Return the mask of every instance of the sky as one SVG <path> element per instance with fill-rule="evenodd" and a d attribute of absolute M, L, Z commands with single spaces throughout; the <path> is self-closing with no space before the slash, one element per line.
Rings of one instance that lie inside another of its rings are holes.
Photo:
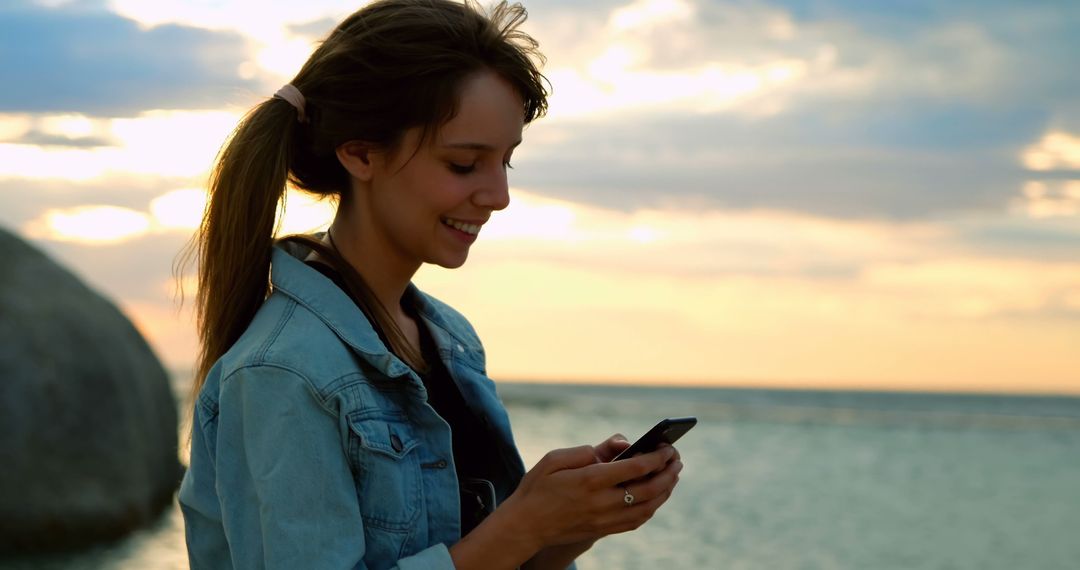
<path fill-rule="evenodd" d="M 540 42 L 553 91 L 548 116 L 527 127 L 511 173 L 511 206 L 491 219 L 462 269 L 421 268 L 416 285 L 463 311 L 482 336 L 493 379 L 841 389 L 1080 393 L 1080 96 L 1080 34 L 1080 4 L 1062 1 L 652 0 L 533 0 L 525 29 Z M 0 10 L 0 226 L 29 240 L 119 305 L 171 370 L 189 371 L 197 348 L 188 275 L 185 304 L 178 298 L 172 265 L 201 218 L 208 172 L 217 151 L 242 114 L 292 78 L 320 38 L 363 3 L 334 0 L 4 0 Z M 317 231 L 330 222 L 333 206 L 290 191 L 281 232 Z"/>

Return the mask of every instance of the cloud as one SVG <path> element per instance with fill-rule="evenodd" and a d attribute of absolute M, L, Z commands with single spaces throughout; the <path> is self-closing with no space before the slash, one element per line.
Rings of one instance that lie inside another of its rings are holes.
<path fill-rule="evenodd" d="M 901 8 L 839 1 L 823 3 L 644 0 L 579 7 L 557 2 L 535 11 L 532 27 L 549 57 L 547 72 L 553 81 L 552 116 L 531 127 L 514 175 L 516 184 L 545 194 L 626 210 L 656 206 L 779 209 L 844 219 L 928 219 L 977 212 L 985 214 L 1009 211 L 1029 180 L 1030 157 L 1045 158 L 1050 151 L 1056 164 L 1075 154 L 1046 132 L 1068 133 L 1080 114 L 1073 95 L 1080 90 L 1080 75 L 1064 73 L 1080 43 L 1071 31 L 1080 20 L 1080 7 L 1045 1 L 1019 6 L 1007 2 L 907 3 Z M 1029 212 L 1066 214 L 1061 203 L 1041 203 Z"/>
<path fill-rule="evenodd" d="M 1003 214 L 998 216 L 987 216 L 978 218 L 954 220 L 949 223 L 955 242 L 945 249 L 952 255 L 963 256 L 993 257 L 1003 259 L 1049 262 L 1074 262 L 1080 258 L 1080 229 L 1073 219 L 1065 217 L 1041 218 Z"/>
<path fill-rule="evenodd" d="M 0 210 L 0 224 L 8 226 L 33 239 L 93 246 L 111 246 L 162 233 L 191 234 L 201 223 L 207 199 L 206 188 L 184 185 L 192 181 L 184 179 L 148 179 L 114 178 L 87 183 L 10 179 L 0 181 L 0 200 L 6 207 Z M 283 218 L 279 215 L 278 234 L 307 233 L 325 228 L 332 219 L 335 207 L 332 200 L 318 198 L 297 190 L 288 190 Z"/>
<path fill-rule="evenodd" d="M 0 113 L 0 144 L 47 147 L 68 147 L 78 149 L 88 149 L 118 145 L 117 141 L 110 131 L 110 120 L 88 117 L 80 114 L 36 115 L 25 113 L 16 113 L 8 114 Z"/>
<path fill-rule="evenodd" d="M 19 228 L 51 211 L 68 211 L 86 205 L 106 205 L 144 212 L 154 198 L 172 190 L 188 186 L 192 181 L 186 178 L 155 177 L 151 178 L 111 177 L 111 178 L 82 182 L 63 180 L 39 180 L 16 178 L 0 179 L 0 224 L 13 229 Z"/>
<path fill-rule="evenodd" d="M 299 36 L 304 36 L 310 39 L 321 39 L 334 29 L 339 22 L 333 18 L 323 18 L 303 23 L 295 24 L 291 24 L 287 26 L 289 33 Z"/>
<path fill-rule="evenodd" d="M 1012 318 L 1024 316 L 1056 316 L 1068 319 L 1080 318 L 1080 307 L 1070 304 L 1080 292 L 1080 263 L 1049 263 L 1015 260 L 967 258 L 926 259 L 911 263 L 878 263 L 865 268 L 860 281 L 869 289 L 901 298 L 920 299 L 920 303 L 909 306 L 913 315 L 928 318 Z"/>
<path fill-rule="evenodd" d="M 515 175 L 517 184 L 552 195 L 623 209 L 666 205 L 783 209 L 844 218 L 922 218 L 950 212 L 1006 208 L 1025 183 L 1014 158 L 1040 138 L 1055 111 L 1051 103 L 1035 105 L 1030 91 L 1019 93 L 1010 80 L 1018 62 L 1043 51 L 1059 59 L 1050 48 L 1070 41 L 1047 4 L 1022 13 L 997 3 L 980 12 L 967 3 L 948 9 L 922 4 L 918 17 L 898 13 L 886 15 L 836 3 L 829 9 L 757 2 L 731 4 L 711 1 L 641 1 L 591 4 L 586 12 L 576 4 L 551 3 L 535 9 L 529 25 L 547 47 L 555 90 L 552 118 L 532 128 L 572 132 L 557 146 L 539 148 Z M 245 46 L 239 36 L 171 24 L 145 29 L 116 15 L 68 5 L 51 10 L 27 7 L 13 12 L 48 29 L 106 30 L 119 41 L 145 42 L 168 30 L 206 41 L 221 63 L 198 68 L 228 75 L 227 81 L 203 81 L 205 90 L 236 83 Z M 107 141 L 96 135 L 77 137 L 29 131 L 18 142 L 91 149 Z M 1063 73 L 1046 73 L 1027 82 L 1023 88 L 1055 94 Z M 317 34 L 332 25 L 333 19 L 316 19 L 305 24 L 281 25 L 293 35 Z M 1025 42 L 1005 43 L 1024 27 L 1041 33 Z M 148 57 L 142 63 L 171 67 L 172 61 Z M 630 125 L 613 123 L 620 116 L 635 117 Z M 304 51 L 282 43 L 279 50 Z M 92 44 L 71 40 L 65 46 Z"/>
<path fill-rule="evenodd" d="M 1018 193 L 1026 176 L 1021 165 L 1008 159 L 1022 145 L 1021 134 L 983 129 L 991 140 L 949 145 L 948 139 L 963 140 L 966 134 L 941 134 L 941 141 L 927 148 L 913 139 L 913 130 L 879 128 L 846 118 L 800 114 L 753 119 L 725 116 L 686 117 L 682 116 L 640 117 L 625 123 L 588 122 L 535 124 L 526 134 L 526 143 L 518 152 L 512 182 L 525 189 L 563 198 L 627 211 L 645 207 L 777 209 L 836 218 L 897 219 L 926 219 L 949 213 L 1004 210 Z"/>
<path fill-rule="evenodd" d="M 66 210 L 49 210 L 43 217 L 28 224 L 23 229 L 23 233 L 33 239 L 52 239 L 60 241 L 76 241 L 93 245 L 119 243 L 148 232 L 151 226 L 151 219 L 143 213 L 129 209 L 106 205 L 86 205 Z"/>
<path fill-rule="evenodd" d="M 1061 131 L 1051 131 L 1044 134 L 1043 138 L 1024 151 L 1023 161 L 1028 168 L 1038 171 L 1065 170 L 1080 170 L 1080 137 Z"/>
<path fill-rule="evenodd" d="M 855 279 L 866 264 L 888 260 L 900 262 L 912 258 L 949 240 L 951 233 L 942 225 L 911 223 L 840 222 L 802 215 L 771 211 L 688 211 L 684 209 L 650 209 L 622 212 L 538 196 L 515 188 L 512 202 L 506 210 L 496 214 L 484 228 L 481 241 L 474 247 L 479 264 L 512 262 L 524 258 L 582 271 L 633 273 L 642 272 L 686 279 L 763 277 L 835 282 Z"/>
<path fill-rule="evenodd" d="M 22 145 L 72 147 L 77 148 L 93 148 L 109 146 L 113 146 L 116 142 L 105 138 L 95 136 L 71 137 L 62 135 L 46 133 L 39 131 L 29 131 L 19 138 L 11 141 L 3 141 Z"/>
<path fill-rule="evenodd" d="M 1041 219 L 1059 217 L 1074 217 L 1080 214 L 1080 179 L 1072 180 L 1032 180 L 1025 183 L 1023 187 L 1023 197 L 1014 200 L 1015 207 L 1027 213 L 1030 217 Z"/>
<path fill-rule="evenodd" d="M 714 0 L 642 0 L 600 13 L 595 7 L 587 13 L 575 8 L 551 8 L 552 14 L 541 12 L 537 32 L 550 58 L 552 72 L 564 67 L 583 70 L 602 65 L 611 51 L 628 55 L 619 64 L 639 73 L 686 72 L 708 68 L 767 68 L 781 63 L 803 75 L 780 92 L 764 91 L 774 105 L 786 106 L 814 102 L 818 98 L 843 100 L 854 104 L 960 98 L 968 101 L 1013 103 L 1035 91 L 1056 93 L 1055 101 L 1070 101 L 1068 88 L 1077 86 L 1078 81 L 1064 79 L 1052 67 L 1066 63 L 1063 48 L 1077 43 L 1060 20 L 1076 17 L 1077 9 L 1043 6 L 988 9 L 967 5 L 951 10 L 923 10 L 916 18 L 907 13 L 883 15 L 834 2 L 814 4 L 830 8 L 806 11 L 798 2 L 722 2 Z M 749 111 L 760 104 L 759 96 L 736 110 Z M 1036 74 L 1028 70 L 1028 60 L 1035 60 Z M 659 92 L 670 88 L 662 83 L 652 86 Z"/>
<path fill-rule="evenodd" d="M 20 128 L 8 128 L 6 133 L 13 143 L 0 142 L 0 178 L 57 179 L 69 181 L 86 181 L 119 176 L 135 176 L 168 178 L 201 176 L 208 172 L 219 147 L 236 125 L 239 114 L 217 111 L 148 111 L 135 118 L 87 118 L 81 115 L 43 115 L 33 116 L 11 115 L 23 119 Z M 30 144 L 25 139 L 38 131 L 68 142 L 91 138 L 110 141 L 110 145 L 50 145 Z"/>
<path fill-rule="evenodd" d="M 77 3 L 48 8 L 17 0 L 0 7 L 0 68 L 4 69 L 5 87 L 0 92 L 0 112 L 24 112 L 39 113 L 74 112 L 98 116 L 130 116 L 149 109 L 208 109 L 251 98 L 246 94 L 261 89 L 256 81 L 240 79 L 237 69 L 246 61 L 248 48 L 244 39 L 236 33 L 218 32 L 177 25 L 165 25 L 144 29 L 132 21 L 90 4 Z"/>

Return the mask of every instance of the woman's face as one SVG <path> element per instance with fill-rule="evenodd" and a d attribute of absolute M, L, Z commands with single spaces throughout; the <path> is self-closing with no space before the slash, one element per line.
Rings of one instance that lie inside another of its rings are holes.
<path fill-rule="evenodd" d="M 389 254 L 405 263 L 432 263 L 449 268 L 459 267 L 465 262 L 470 247 L 493 212 L 504 208 L 509 204 L 507 167 L 514 149 L 521 141 L 524 119 L 523 100 L 509 83 L 492 72 L 481 72 L 466 80 L 463 86 L 456 116 L 444 125 L 412 155 L 420 141 L 420 127 L 407 131 L 397 153 L 371 155 L 371 177 L 365 198 L 357 201 L 369 212 L 361 217 L 371 228 L 377 241 L 389 249 Z"/>

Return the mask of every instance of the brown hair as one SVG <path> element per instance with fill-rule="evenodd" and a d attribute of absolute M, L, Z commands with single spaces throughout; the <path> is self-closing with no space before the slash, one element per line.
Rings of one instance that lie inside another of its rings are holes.
<path fill-rule="evenodd" d="M 544 62 L 536 41 L 518 29 L 528 14 L 521 5 L 502 1 L 487 12 L 467 1 L 463 4 L 449 0 L 378 0 L 353 14 L 340 23 L 318 47 L 291 82 L 306 98 L 307 123 L 297 122 L 297 110 L 284 100 L 270 98 L 256 106 L 243 118 L 219 154 L 210 178 L 208 203 L 202 223 L 178 266 L 183 267 L 195 257 L 198 263 L 197 325 L 201 346 L 196 365 L 192 399 L 198 394 L 210 369 L 246 329 L 270 291 L 269 270 L 276 214 L 287 184 L 319 196 L 347 200 L 351 179 L 336 157 L 335 148 L 349 140 L 363 140 L 386 152 L 395 153 L 407 129 L 422 126 L 422 140 L 455 115 L 459 92 L 466 77 L 483 70 L 492 70 L 514 85 L 524 101 L 523 113 L 526 124 L 546 113 L 548 92 L 538 66 Z M 410 344 L 355 270 L 325 246 L 318 251 L 332 261 L 375 326 L 383 331 L 398 355 L 409 352 Z M 317 248 L 318 241 L 292 235 L 285 238 Z"/>

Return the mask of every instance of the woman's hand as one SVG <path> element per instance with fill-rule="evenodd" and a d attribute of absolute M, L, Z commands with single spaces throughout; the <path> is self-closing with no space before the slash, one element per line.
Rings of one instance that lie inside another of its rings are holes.
<path fill-rule="evenodd" d="M 630 444 L 620 435 L 615 435 L 599 445 L 553 450 L 525 475 L 517 490 L 475 529 L 449 548 L 454 565 L 461 570 L 523 567 L 530 569 L 564 568 L 601 537 L 638 528 L 649 519 L 670 496 L 683 466 L 678 453 L 672 446 L 665 446 L 653 452 L 612 463 L 608 462 Z M 633 493 L 634 501 L 629 505 L 625 500 L 624 485 Z"/>
<path fill-rule="evenodd" d="M 652 452 L 609 464 L 609 460 L 630 445 L 621 435 L 616 435 L 595 447 L 589 446 L 555 450 L 547 454 L 523 479 L 517 490 L 500 508 L 516 513 L 520 523 L 535 542 L 536 548 L 594 541 L 600 537 L 636 529 L 646 522 L 670 496 L 683 466 L 677 452 L 672 446 L 664 446 Z M 633 504 L 625 503 L 625 486 L 633 496 Z"/>
<path fill-rule="evenodd" d="M 591 537 L 578 541 L 565 544 L 548 546 L 542 549 L 522 566 L 522 570 L 560 570 L 569 566 L 571 562 L 590 549 L 598 537 Z M 611 460 L 631 445 L 622 434 L 616 434 L 594 448 L 594 453 L 597 463 L 605 463 Z M 673 459 L 679 459 L 677 451 Z"/>

